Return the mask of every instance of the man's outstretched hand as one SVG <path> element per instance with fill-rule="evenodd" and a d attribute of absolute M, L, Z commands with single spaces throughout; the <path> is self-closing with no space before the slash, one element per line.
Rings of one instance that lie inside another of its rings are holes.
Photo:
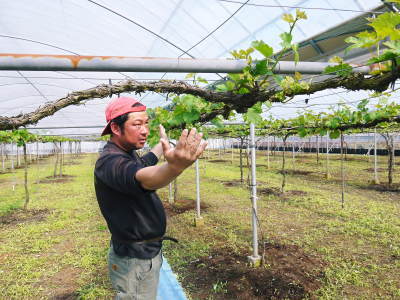
<path fill-rule="evenodd" d="M 164 156 L 170 166 L 177 172 L 181 172 L 192 164 L 203 152 L 207 145 L 207 142 L 202 139 L 203 134 L 197 132 L 196 128 L 192 128 L 189 133 L 188 129 L 184 129 L 179 139 L 175 148 L 171 147 L 169 143 L 168 138 L 162 125 L 160 125 L 160 141 L 162 145 Z"/>

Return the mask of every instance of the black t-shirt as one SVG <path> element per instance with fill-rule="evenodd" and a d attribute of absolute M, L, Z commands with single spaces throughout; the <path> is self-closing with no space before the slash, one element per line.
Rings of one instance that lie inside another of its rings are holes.
<path fill-rule="evenodd" d="M 102 213 L 108 225 L 112 238 L 113 248 L 117 255 L 147 259 L 155 257 L 159 252 L 162 245 L 161 241 L 141 243 L 133 243 L 129 241 L 139 241 L 152 239 L 164 236 L 166 228 L 166 218 L 164 208 L 161 201 L 154 191 L 145 190 L 135 178 L 136 172 L 143 167 L 150 166 L 157 164 L 158 160 L 154 153 L 150 152 L 140 158 L 135 151 L 127 153 L 112 142 L 108 142 L 104 147 L 102 152 L 95 166 L 94 177 L 94 181 L 97 199 Z"/>

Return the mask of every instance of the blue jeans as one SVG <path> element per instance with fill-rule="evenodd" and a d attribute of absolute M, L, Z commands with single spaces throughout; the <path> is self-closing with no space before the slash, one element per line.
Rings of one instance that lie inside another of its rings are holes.
<path fill-rule="evenodd" d="M 162 256 L 162 251 L 155 257 L 151 259 L 142 259 L 118 256 L 114 251 L 111 244 L 108 257 L 108 265 L 110 278 L 113 288 L 117 292 L 115 300 L 155 300 L 157 296 L 157 293 L 160 271 L 163 259 Z"/>

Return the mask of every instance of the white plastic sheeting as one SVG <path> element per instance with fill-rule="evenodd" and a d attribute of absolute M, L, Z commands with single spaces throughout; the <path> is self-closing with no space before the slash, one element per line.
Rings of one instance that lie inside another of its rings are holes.
<path fill-rule="evenodd" d="M 304 7 L 309 19 L 299 23 L 294 33 L 294 40 L 301 41 L 367 11 L 371 11 L 383 3 L 379 0 L 253 0 L 247 1 L 191 0 L 155 0 L 151 1 L 113 0 L 61 0 L 9 1 L 1 0 L 0 5 L 0 53 L 59 54 L 162 57 L 230 58 L 229 51 L 248 47 L 253 40 L 262 39 L 279 51 L 279 35 L 289 27 L 281 19 L 281 15 L 286 12 L 294 12 L 296 7 Z M 0 116 L 11 116 L 30 111 L 47 102 L 60 98 L 73 91 L 89 88 L 102 83 L 108 83 L 110 78 L 114 82 L 129 77 L 137 79 L 184 78 L 185 74 L 141 73 L 116 73 L 7 71 L 0 71 Z M 38 123 L 41 127 L 71 125 L 79 126 L 100 125 L 104 123 L 104 107 L 109 99 L 97 99 L 84 105 L 69 107 Z M 143 94 L 138 97 L 143 99 L 144 103 L 152 107 L 165 104 L 164 98 L 156 94 Z M 202 75 L 211 80 L 220 79 L 215 73 Z M 99 129 L 80 129 L 79 133 L 99 132 Z M 65 129 L 63 133 L 77 133 L 76 129 Z M 286 114 L 278 109 L 277 113 Z"/>

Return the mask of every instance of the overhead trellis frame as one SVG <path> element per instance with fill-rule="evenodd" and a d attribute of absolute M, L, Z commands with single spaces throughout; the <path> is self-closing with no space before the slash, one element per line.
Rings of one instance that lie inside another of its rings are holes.
<path fill-rule="evenodd" d="M 215 103 L 224 103 L 225 107 L 201 115 L 199 122 L 207 122 L 219 115 L 227 116 L 231 110 L 235 110 L 239 113 L 245 112 L 256 103 L 268 101 L 273 102 L 282 102 L 281 97 L 282 90 L 279 88 L 274 88 L 263 90 L 255 88 L 246 94 L 235 94 L 230 91 L 226 92 L 219 92 L 192 85 L 182 81 L 174 81 L 166 80 L 145 82 L 141 82 L 133 80 L 125 80 L 111 85 L 104 84 L 88 89 L 71 93 L 66 96 L 55 101 L 42 106 L 32 112 L 11 117 L 0 117 L 0 130 L 4 130 L 15 129 L 19 127 L 37 123 L 40 120 L 70 105 L 75 105 L 80 104 L 85 101 L 97 98 L 105 98 L 110 96 L 127 92 L 141 93 L 146 92 L 152 92 L 182 94 L 189 94 L 200 97 L 207 101 Z M 323 80 L 310 83 L 308 88 L 300 89 L 294 91 L 290 90 L 284 92 L 284 97 L 293 97 L 297 95 L 307 95 L 330 88 L 344 88 L 350 90 L 371 90 L 379 92 L 385 91 L 392 83 L 400 77 L 399 68 L 393 72 L 389 72 L 374 76 L 357 73 L 350 74 L 346 77 L 334 76 L 323 76 Z"/>

